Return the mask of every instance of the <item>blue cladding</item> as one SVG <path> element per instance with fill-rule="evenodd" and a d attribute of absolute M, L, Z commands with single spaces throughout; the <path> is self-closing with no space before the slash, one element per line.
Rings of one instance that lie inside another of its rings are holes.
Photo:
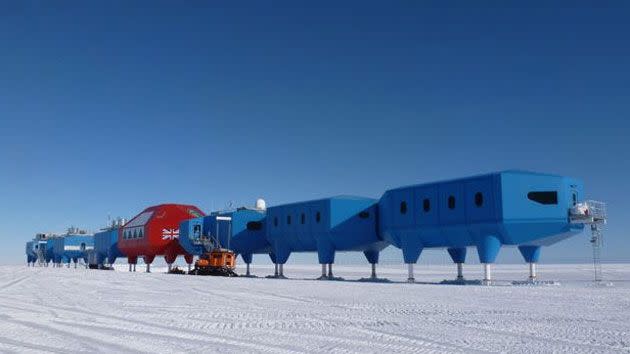
<path fill-rule="evenodd" d="M 214 213 L 208 216 L 186 220 L 180 224 L 180 233 L 179 242 L 183 249 L 187 252 L 194 255 L 199 255 L 206 252 L 202 242 L 202 238 L 210 238 L 217 237 L 222 247 L 228 247 L 236 253 L 246 257 L 254 253 L 269 253 L 269 245 L 265 237 L 265 225 L 264 221 L 265 215 L 263 211 L 244 209 L 234 211 L 218 213 Z M 232 220 L 217 220 L 217 217 L 230 217 Z"/>
<path fill-rule="evenodd" d="M 379 202 L 380 219 L 378 228 L 383 238 L 402 250 L 406 262 L 411 263 L 416 261 L 423 248 L 434 247 L 463 248 L 469 246 L 476 246 L 482 262 L 494 262 L 501 245 L 527 245 L 532 246 L 549 245 L 580 232 L 584 227 L 570 224 L 568 214 L 575 201 L 581 201 L 583 197 L 582 183 L 575 179 L 559 176 L 517 171 L 502 172 L 450 181 L 405 187 L 387 191 Z M 408 215 L 412 205 L 413 216 Z"/>
<path fill-rule="evenodd" d="M 102 265 L 106 262 L 109 264 L 114 264 L 117 258 L 124 256 L 118 247 L 118 235 L 119 231 L 118 227 L 113 229 L 106 230 L 96 233 L 94 236 L 94 250 L 96 254 L 97 260 L 97 265 Z"/>
<path fill-rule="evenodd" d="M 71 234 L 51 239 L 53 248 L 53 255 L 56 263 L 67 263 L 73 260 L 83 259 L 86 260 L 87 256 L 86 251 L 94 249 L 94 239 L 93 235 L 77 235 Z"/>
<path fill-rule="evenodd" d="M 317 251 L 320 263 L 333 263 L 335 251 L 381 251 L 386 245 L 378 236 L 376 230 L 377 211 L 376 200 L 368 198 L 342 196 L 319 200 L 276 206 L 268 209 L 266 223 L 268 240 L 272 251 L 278 263 L 285 263 L 292 252 L 310 252 Z"/>

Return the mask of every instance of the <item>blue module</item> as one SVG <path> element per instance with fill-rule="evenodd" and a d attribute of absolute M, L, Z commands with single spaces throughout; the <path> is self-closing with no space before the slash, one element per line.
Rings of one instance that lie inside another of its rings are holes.
<path fill-rule="evenodd" d="M 36 253 L 34 248 L 35 244 L 36 241 L 28 241 L 30 242 L 26 242 L 25 251 L 27 258 L 27 262 L 29 266 L 35 263 L 37 259 L 37 253 Z"/>
<path fill-rule="evenodd" d="M 443 182 L 418 185 L 390 190 L 385 193 L 379 203 L 380 212 L 379 233 L 389 242 L 402 250 L 405 263 L 412 264 L 416 262 L 424 248 L 446 247 L 455 263 L 464 263 L 467 246 L 476 246 L 481 263 L 493 263 L 502 245 L 516 245 L 528 263 L 537 262 L 541 246 L 547 246 L 581 232 L 584 225 L 570 223 L 568 211 L 582 199 L 583 189 L 581 182 L 573 178 L 520 171 L 507 171 L 490 174 Z"/>
<path fill-rule="evenodd" d="M 267 211 L 267 238 L 270 244 L 276 264 L 285 264 L 292 252 L 308 252 L 317 251 L 320 265 L 333 264 L 336 251 L 363 251 L 370 263 L 374 264 L 378 262 L 378 253 L 388 245 L 377 235 L 377 201 L 373 199 L 350 196 L 341 196 L 324 199 L 271 207 Z M 328 276 L 333 276 L 331 270 Z"/>
<path fill-rule="evenodd" d="M 54 260 L 56 264 L 64 263 L 68 263 L 68 266 L 71 260 L 75 263 L 75 268 L 79 259 L 83 259 L 87 264 L 87 255 L 86 251 L 94 249 L 94 239 L 93 235 L 89 235 L 82 233 L 68 232 L 70 233 L 52 239 Z"/>
<path fill-rule="evenodd" d="M 124 256 L 118 247 L 118 241 L 119 227 L 114 227 L 109 229 L 99 232 L 94 235 L 94 249 L 96 256 L 97 266 L 102 267 L 106 261 L 110 265 L 115 263 L 116 259 Z"/>
<path fill-rule="evenodd" d="M 180 232 L 179 243 L 186 252 L 193 255 L 200 255 L 218 245 L 230 249 L 236 253 L 241 255 L 246 263 L 251 263 L 252 253 L 268 253 L 270 248 L 265 237 L 264 222 L 264 211 L 241 208 L 235 211 L 214 213 L 207 216 L 187 220 L 180 223 Z"/>

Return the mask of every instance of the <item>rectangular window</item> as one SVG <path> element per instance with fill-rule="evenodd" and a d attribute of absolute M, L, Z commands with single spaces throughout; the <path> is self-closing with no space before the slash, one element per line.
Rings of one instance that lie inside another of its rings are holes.
<path fill-rule="evenodd" d="M 529 192 L 527 196 L 529 200 L 531 200 L 540 204 L 547 205 L 558 205 L 558 193 L 555 191 L 536 191 L 534 192 Z"/>

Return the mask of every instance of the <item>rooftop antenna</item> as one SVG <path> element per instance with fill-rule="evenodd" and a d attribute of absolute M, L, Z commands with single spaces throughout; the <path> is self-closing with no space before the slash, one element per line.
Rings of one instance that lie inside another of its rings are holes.
<path fill-rule="evenodd" d="M 593 256 L 594 278 L 594 283 L 598 285 L 604 285 L 609 286 L 613 283 L 604 283 L 603 279 L 601 259 L 601 249 L 603 245 L 603 228 L 607 221 L 606 203 L 592 200 L 588 200 L 577 204 L 570 210 L 570 222 L 576 224 L 582 224 L 590 226 L 591 232 L 590 242 L 592 246 Z"/>

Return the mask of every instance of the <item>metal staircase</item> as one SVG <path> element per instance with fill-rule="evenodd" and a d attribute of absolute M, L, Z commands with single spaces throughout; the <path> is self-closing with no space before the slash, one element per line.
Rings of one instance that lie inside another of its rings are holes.
<path fill-rule="evenodd" d="M 601 284 L 603 280 L 601 258 L 601 249 L 603 245 L 603 227 L 606 223 L 607 219 L 606 208 L 606 204 L 599 201 L 589 200 L 576 204 L 570 211 L 570 223 L 590 225 L 591 231 L 591 237 L 590 242 L 592 246 L 593 253 L 594 283 Z"/>

